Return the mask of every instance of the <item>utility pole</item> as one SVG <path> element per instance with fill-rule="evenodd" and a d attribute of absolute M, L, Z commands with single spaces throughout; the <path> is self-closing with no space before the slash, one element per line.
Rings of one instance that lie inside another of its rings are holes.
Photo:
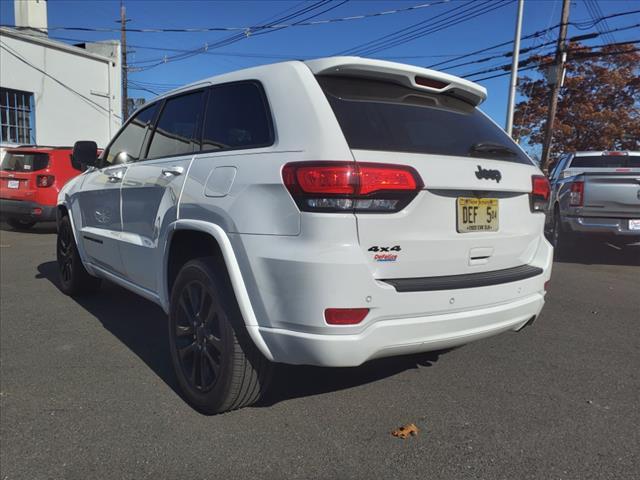
<path fill-rule="evenodd" d="M 510 85 L 508 100 L 506 123 L 506 131 L 510 137 L 512 135 L 515 97 L 517 88 L 520 44 L 523 15 L 524 0 L 518 0 L 518 6 L 515 33 L 513 55 Z"/>
<path fill-rule="evenodd" d="M 554 122 L 557 109 L 559 91 L 564 77 L 564 71 L 566 59 L 566 38 L 568 27 L 570 4 L 570 0 L 563 0 L 561 20 L 554 65 L 555 69 L 549 77 L 549 82 L 552 83 L 552 90 L 549 105 L 547 122 L 541 160 L 541 167 L 544 172 L 548 169 L 550 158 L 550 152 L 552 147 Z"/>
<path fill-rule="evenodd" d="M 128 21 L 126 18 L 126 9 L 122 0 L 121 0 L 120 7 L 121 38 L 121 66 L 122 88 L 121 97 L 122 95 L 122 123 L 124 123 L 128 117 L 128 83 L 127 72 L 128 74 L 127 57 L 126 32 L 126 24 Z"/>

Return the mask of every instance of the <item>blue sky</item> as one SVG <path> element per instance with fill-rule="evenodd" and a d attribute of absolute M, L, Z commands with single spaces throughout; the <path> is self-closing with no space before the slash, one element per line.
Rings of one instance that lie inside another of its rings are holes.
<path fill-rule="evenodd" d="M 280 61 L 268 56 L 300 59 L 332 55 L 442 14 L 440 18 L 451 18 L 456 9 L 481 8 L 484 0 L 418 0 L 409 1 L 333 0 L 305 16 L 310 16 L 332 8 L 312 19 L 317 20 L 338 18 L 404 8 L 429 3 L 434 5 L 405 12 L 364 19 L 309 26 L 293 26 L 263 35 L 250 35 L 231 45 L 208 49 L 209 54 L 202 54 L 180 61 L 170 61 L 149 69 L 129 74 L 131 80 L 157 92 L 213 75 L 255 65 Z M 189 28 L 223 26 L 234 27 L 260 25 L 267 21 L 313 5 L 317 1 L 281 0 L 191 1 L 125 0 L 129 28 Z M 476 50 L 513 39 L 517 1 L 501 0 L 509 3 L 493 11 L 445 29 L 378 52 L 369 56 L 425 66 Z M 177 54 L 167 49 L 187 50 L 213 44 L 236 32 L 164 33 L 132 33 L 128 35 L 129 62 L 142 66 L 153 64 L 143 62 Z M 118 28 L 120 0 L 48 0 L 48 27 L 66 26 L 100 28 Z M 525 0 L 523 35 L 546 29 L 559 23 L 561 0 Z M 509 76 L 479 82 L 490 91 L 483 109 L 499 124 L 504 126 Z M 49 36 L 83 40 L 119 39 L 119 32 L 83 32 L 52 30 Z M 640 9 L 640 0 L 598 0 L 598 4 L 604 15 Z M 470 65 L 444 70 L 450 73 L 462 75 L 511 62 L 509 58 L 503 57 L 475 65 Z M 589 22 L 592 18 L 584 0 L 573 0 L 570 19 L 575 22 Z M 640 23 L 640 13 L 606 20 L 611 29 Z M 1 24 L 13 24 L 13 1 L 1 0 L 0 5 Z M 613 33 L 616 42 L 640 38 L 640 28 Z M 524 41 L 522 47 L 536 46 L 556 38 L 557 30 L 551 30 L 546 36 Z M 461 59 L 450 65 L 510 51 L 507 46 L 486 53 Z M 571 26 L 569 36 L 598 31 L 594 27 L 581 30 Z M 129 95 L 150 98 L 154 95 L 144 90 L 132 90 Z M 601 45 L 607 40 L 601 37 L 585 42 L 591 45 Z M 554 48 L 548 45 L 538 51 L 545 52 Z"/>

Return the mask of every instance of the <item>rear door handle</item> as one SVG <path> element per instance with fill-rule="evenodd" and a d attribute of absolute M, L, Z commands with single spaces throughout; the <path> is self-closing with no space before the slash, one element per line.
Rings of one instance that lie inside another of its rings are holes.
<path fill-rule="evenodd" d="M 177 176 L 181 175 L 184 171 L 184 168 L 180 166 L 176 166 L 172 167 L 162 168 L 162 174 L 166 176 Z"/>

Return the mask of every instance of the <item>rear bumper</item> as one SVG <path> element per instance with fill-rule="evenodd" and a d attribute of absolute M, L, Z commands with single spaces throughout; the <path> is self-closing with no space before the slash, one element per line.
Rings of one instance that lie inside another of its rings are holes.
<path fill-rule="evenodd" d="M 361 333 L 350 335 L 330 335 L 314 334 L 281 329 L 275 329 L 256 327 L 275 359 L 289 363 L 336 367 L 358 366 L 367 361 L 377 358 L 438 350 L 461 345 L 510 330 L 519 330 L 530 320 L 538 315 L 544 304 L 544 293 L 536 293 L 525 298 L 506 304 L 471 311 L 379 321 L 372 324 Z"/>
<path fill-rule="evenodd" d="M 553 249 L 541 235 L 533 247 L 530 257 L 522 261 L 536 270 L 534 275 L 519 279 L 511 278 L 502 283 L 471 287 L 465 282 L 442 289 L 398 290 L 388 282 L 374 278 L 358 243 L 331 246 L 303 245 L 298 237 L 235 236 L 236 241 L 241 240 L 249 254 L 239 263 L 245 268 L 243 276 L 257 323 L 248 326 L 254 339 L 259 338 L 265 355 L 276 362 L 336 367 L 356 366 L 375 358 L 449 348 L 510 330 L 518 330 L 539 314 L 544 303 L 545 283 L 550 279 Z M 369 314 L 358 325 L 328 325 L 324 318 L 325 308 L 358 308 L 369 307 Z M 308 248 L 317 253 L 310 257 Z M 274 252 L 281 256 L 274 259 Z"/>
<path fill-rule="evenodd" d="M 24 201 L 4 199 L 0 199 L 0 218 L 4 219 L 13 218 L 24 220 L 39 221 L 56 221 L 56 207 L 52 206 L 42 205 L 35 202 Z M 41 213 L 37 214 L 38 208 Z"/>
<path fill-rule="evenodd" d="M 574 217 L 565 217 L 564 226 L 571 232 L 583 234 L 627 236 L 640 236 L 640 230 L 629 230 L 629 219 L 590 217 L 572 216 Z M 640 219 L 640 213 L 637 218 Z"/>

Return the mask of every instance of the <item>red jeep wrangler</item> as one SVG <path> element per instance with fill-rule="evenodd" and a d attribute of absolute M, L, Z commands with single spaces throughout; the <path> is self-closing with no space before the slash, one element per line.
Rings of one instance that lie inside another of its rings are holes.
<path fill-rule="evenodd" d="M 16 229 L 28 229 L 38 222 L 51 221 L 56 221 L 56 206 L 58 193 L 67 181 L 81 173 L 80 169 L 73 166 L 71 159 L 72 147 L 16 147 L 7 149 L 5 155 L 0 164 L 0 217 Z"/>

